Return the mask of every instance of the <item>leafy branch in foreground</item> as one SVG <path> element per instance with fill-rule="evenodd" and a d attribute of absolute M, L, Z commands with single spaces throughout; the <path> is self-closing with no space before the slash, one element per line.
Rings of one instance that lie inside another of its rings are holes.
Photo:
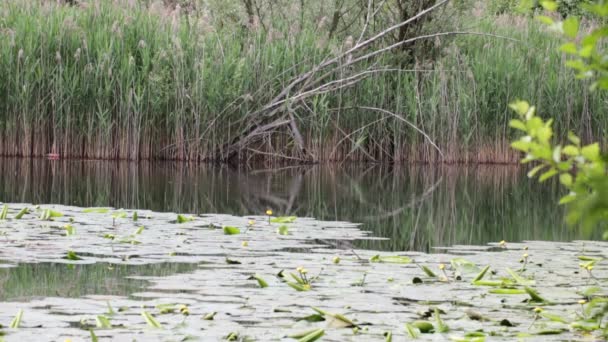
<path fill-rule="evenodd" d="M 553 119 L 545 120 L 536 115 L 536 108 L 523 101 L 517 101 L 509 106 L 519 114 L 519 119 L 511 120 L 510 126 L 526 133 L 513 143 L 511 147 L 526 153 L 522 163 L 539 162 L 528 174 L 529 178 L 540 174 L 539 181 L 543 182 L 557 175 L 561 184 L 568 189 L 569 193 L 560 199 L 560 204 L 568 204 L 567 220 L 569 224 L 582 223 L 586 229 L 590 229 L 608 220 L 608 190 L 607 157 L 602 155 L 598 142 L 583 146 L 580 139 L 571 132 L 568 138 L 569 142 L 565 146 L 552 143 L 553 131 L 552 127 Z"/>
<path fill-rule="evenodd" d="M 608 220 L 608 172 L 607 167 L 608 155 L 602 154 L 599 142 L 583 145 L 580 138 L 573 133 L 569 133 L 567 145 L 554 144 L 552 140 L 553 136 L 552 119 L 546 121 L 536 115 L 536 108 L 524 101 L 516 101 L 509 106 L 519 115 L 519 119 L 511 120 L 510 126 L 526 133 L 512 143 L 512 147 L 527 154 L 521 162 L 539 162 L 539 164 L 528 173 L 529 177 L 533 177 L 542 171 L 539 177 L 541 182 L 558 175 L 561 184 L 569 190 L 568 194 L 561 198 L 560 203 L 568 206 L 567 222 L 572 225 L 579 223 L 589 232 L 596 227 L 605 225 Z M 562 34 L 568 40 L 559 49 L 572 57 L 566 64 L 577 71 L 577 77 L 594 80 L 591 89 L 608 89 L 608 66 L 605 62 L 608 55 L 602 48 L 602 40 L 608 37 L 608 25 L 604 22 L 589 33 L 580 37 L 580 21 L 572 15 L 561 22 L 545 15 L 536 17 L 551 29 Z M 602 19 L 608 17 L 608 1 L 598 0 L 582 8 Z M 542 1 L 541 3 L 545 10 L 552 12 L 558 10 L 558 3 L 554 1 Z M 608 240 L 608 230 L 603 237 Z"/>

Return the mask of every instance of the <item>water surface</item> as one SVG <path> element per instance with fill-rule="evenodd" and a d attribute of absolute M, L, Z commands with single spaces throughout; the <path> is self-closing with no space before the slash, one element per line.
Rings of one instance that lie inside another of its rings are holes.
<path fill-rule="evenodd" d="M 525 177 L 525 170 L 511 166 L 421 166 L 407 167 L 355 166 L 349 165 L 293 167 L 278 169 L 236 169 L 227 167 L 197 166 L 169 162 L 143 163 L 93 161 L 62 161 L 10 159 L 0 159 L 0 201 L 83 206 L 109 206 L 117 208 L 141 208 L 164 212 L 219 213 L 242 216 L 262 213 L 269 207 L 278 215 L 310 216 L 320 220 L 336 220 L 362 223 L 362 229 L 371 231 L 373 235 L 391 238 L 387 241 L 355 241 L 357 247 L 370 249 L 432 251 L 433 246 L 449 246 L 457 244 L 479 245 L 502 240 L 513 241 L 532 240 L 567 241 L 599 237 L 568 228 L 563 224 L 563 210 L 555 204 L 561 192 L 556 183 L 540 185 Z"/>

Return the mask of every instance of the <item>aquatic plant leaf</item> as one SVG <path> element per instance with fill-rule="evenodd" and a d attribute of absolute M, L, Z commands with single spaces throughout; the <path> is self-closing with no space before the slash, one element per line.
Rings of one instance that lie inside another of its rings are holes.
<path fill-rule="evenodd" d="M 520 289 L 498 288 L 496 289 L 490 289 L 488 292 L 492 294 L 514 295 L 519 295 L 528 293 L 524 290 Z"/>
<path fill-rule="evenodd" d="M 542 335 L 540 336 L 547 335 L 558 335 L 563 333 L 567 329 L 546 329 L 538 331 L 537 331 L 532 334 L 537 335 Z"/>
<path fill-rule="evenodd" d="M 281 225 L 281 226 L 277 228 L 277 233 L 280 235 L 289 235 L 289 227 L 285 225 Z"/>
<path fill-rule="evenodd" d="M 215 315 L 216 317 L 217 312 L 209 312 L 211 313 L 207 313 L 205 316 L 204 315 L 202 319 L 205 320 L 214 320 Z"/>
<path fill-rule="evenodd" d="M 593 287 L 591 287 L 587 288 L 580 292 L 581 295 L 587 297 L 589 297 L 597 293 L 602 291 L 602 288 L 595 286 Z"/>
<path fill-rule="evenodd" d="M 142 310 L 141 313 L 141 315 L 149 326 L 156 329 L 160 329 L 164 328 L 162 326 L 151 314 L 144 310 Z"/>
<path fill-rule="evenodd" d="M 15 219 L 22 219 L 24 215 L 29 214 L 29 210 L 26 206 L 25 208 L 21 209 L 15 217 Z"/>
<path fill-rule="evenodd" d="M 454 341 L 455 342 L 484 342 L 485 340 L 485 336 L 477 337 L 466 337 L 450 336 L 450 340 Z"/>
<path fill-rule="evenodd" d="M 177 309 L 175 305 L 176 304 L 157 304 L 156 307 L 161 315 L 164 314 L 168 314 L 175 313 L 175 312 Z"/>
<path fill-rule="evenodd" d="M 598 257 L 594 257 L 582 255 L 578 255 L 577 258 L 582 261 L 594 261 L 599 262 L 597 261 L 602 261 L 603 259 Z"/>
<path fill-rule="evenodd" d="M 82 213 L 98 213 L 103 214 L 108 213 L 111 209 L 109 208 L 93 207 L 91 208 L 87 208 L 83 209 Z"/>
<path fill-rule="evenodd" d="M 301 285 L 305 285 L 307 283 L 301 277 L 293 273 L 290 273 L 290 275 L 297 283 Z"/>
<path fill-rule="evenodd" d="M 408 323 L 406 323 L 405 326 L 406 331 L 411 339 L 416 339 L 418 338 L 420 334 L 420 330 L 414 326 Z"/>
<path fill-rule="evenodd" d="M 482 279 L 485 275 L 489 269 L 491 267 L 488 265 L 482 269 L 473 280 L 472 282 L 474 283 L 478 281 L 482 280 Z"/>
<path fill-rule="evenodd" d="M 134 213 L 133 211 L 132 220 L 134 221 L 138 221 L 139 215 L 138 217 L 138 213 L 136 210 Z"/>
<path fill-rule="evenodd" d="M 0 220 L 5 220 L 7 219 L 8 211 L 8 205 L 6 204 L 5 203 L 0 212 Z"/>
<path fill-rule="evenodd" d="M 473 281 L 472 284 L 478 286 L 485 286 L 498 287 L 506 285 L 504 281 L 500 280 L 476 280 L 478 281 Z"/>
<path fill-rule="evenodd" d="M 64 226 L 64 229 L 66 229 L 66 236 L 71 236 L 75 235 L 76 232 L 74 227 L 73 226 L 68 224 Z"/>
<path fill-rule="evenodd" d="M 236 227 L 230 226 L 226 226 L 222 228 L 225 235 L 236 235 L 240 234 L 240 229 Z"/>
<path fill-rule="evenodd" d="M 322 337 L 325 333 L 324 329 L 316 329 L 318 330 L 314 331 L 307 335 L 299 339 L 298 342 L 312 342 L 317 340 Z"/>
<path fill-rule="evenodd" d="M 66 255 L 65 259 L 74 261 L 81 260 L 83 259 L 77 255 L 74 251 L 68 251 Z"/>
<path fill-rule="evenodd" d="M 51 218 L 56 218 L 65 216 L 63 214 L 63 213 L 57 211 L 51 210 L 49 208 L 49 214 Z"/>
<path fill-rule="evenodd" d="M 286 284 L 298 291 L 308 291 L 311 289 L 310 285 L 306 284 L 303 285 L 301 284 L 290 282 L 286 282 Z"/>
<path fill-rule="evenodd" d="M 16 315 L 11 322 L 9 326 L 9 328 L 14 329 L 18 329 L 20 326 L 23 314 L 23 309 L 20 309 Z"/>
<path fill-rule="evenodd" d="M 509 268 L 506 269 L 506 270 L 509 274 L 519 285 L 526 286 L 534 285 L 536 283 L 532 280 L 531 280 L 524 278 L 518 274 L 514 271 Z"/>
<path fill-rule="evenodd" d="M 286 217 L 279 217 L 271 218 L 270 221 L 272 223 L 292 223 L 298 218 L 295 216 L 290 216 Z"/>
<path fill-rule="evenodd" d="M 188 217 L 182 214 L 178 214 L 177 217 L 177 223 L 181 224 L 189 222 L 194 221 L 194 217 Z"/>
<path fill-rule="evenodd" d="M 571 327 L 578 330 L 582 330 L 588 332 L 594 331 L 600 329 L 600 323 L 596 320 L 579 320 L 571 323 Z"/>
<path fill-rule="evenodd" d="M 524 287 L 524 288 L 527 294 L 531 297 L 531 301 L 536 302 L 548 302 L 547 300 L 540 296 L 538 292 L 531 288 L 527 286 Z"/>
<path fill-rule="evenodd" d="M 134 235 L 138 235 L 142 233 L 144 230 L 145 229 L 144 226 L 140 226 L 135 232 Z"/>
<path fill-rule="evenodd" d="M 437 276 L 431 269 L 424 265 L 419 265 L 426 275 L 430 277 L 437 277 Z"/>
<path fill-rule="evenodd" d="M 252 276 L 258 283 L 261 288 L 265 288 L 269 286 L 268 284 L 260 275 L 256 274 Z"/>
<path fill-rule="evenodd" d="M 385 338 L 385 342 L 392 342 L 392 332 L 388 331 L 390 332 L 385 332 L 384 334 Z"/>
<path fill-rule="evenodd" d="M 107 310 L 107 315 L 111 316 L 115 314 L 116 313 L 111 305 L 109 301 L 105 303 L 107 303 L 108 312 Z"/>
<path fill-rule="evenodd" d="M 99 341 L 98 338 L 94 332 L 93 329 L 89 329 L 90 334 L 91 338 L 91 342 L 97 342 Z"/>
<path fill-rule="evenodd" d="M 232 259 L 226 258 L 226 263 L 232 265 L 236 265 L 243 264 L 240 261 Z"/>
<path fill-rule="evenodd" d="M 118 219 L 125 218 L 127 217 L 127 213 L 123 211 L 118 211 L 116 212 L 115 212 L 110 216 L 114 219 Z"/>
<path fill-rule="evenodd" d="M 96 323 L 98 328 L 102 328 L 107 329 L 112 328 L 112 325 L 107 317 L 102 315 L 98 315 L 97 317 L 96 315 Z"/>
<path fill-rule="evenodd" d="M 434 308 L 434 314 L 436 325 L 437 325 L 436 332 L 441 333 L 445 333 L 449 331 L 449 327 L 444 323 L 440 316 L 440 312 L 438 308 Z"/>
<path fill-rule="evenodd" d="M 226 341 L 238 341 L 239 337 L 238 333 L 234 332 L 230 332 L 225 338 Z"/>
<path fill-rule="evenodd" d="M 427 321 L 414 321 L 411 325 L 418 329 L 421 333 L 430 333 L 435 330 L 433 324 Z"/>
<path fill-rule="evenodd" d="M 453 268 L 461 273 L 475 273 L 480 272 L 479 267 L 472 262 L 463 258 L 453 258 L 450 262 L 450 263 L 452 267 Z"/>
<path fill-rule="evenodd" d="M 374 255 L 376 256 L 372 256 L 369 260 L 370 262 L 385 263 L 387 263 L 408 264 L 412 262 L 412 259 L 406 256 L 386 256 Z"/>
<path fill-rule="evenodd" d="M 315 322 L 325 321 L 325 319 L 323 315 L 319 314 L 313 314 L 299 319 L 296 321 L 300 321 Z"/>
<path fill-rule="evenodd" d="M 335 313 L 329 313 L 327 314 L 335 320 L 331 321 L 329 325 L 336 328 L 344 328 L 357 327 L 358 325 L 356 324 L 351 320 L 341 314 Z"/>
<path fill-rule="evenodd" d="M 562 323 L 567 324 L 569 323 L 566 318 L 556 314 L 552 314 L 544 311 L 539 314 L 539 315 L 544 318 L 549 319 L 549 320 Z"/>
<path fill-rule="evenodd" d="M 320 329 L 314 328 L 316 329 L 311 329 L 295 333 L 288 335 L 287 337 L 295 339 L 300 339 L 310 334 L 319 330 Z"/>

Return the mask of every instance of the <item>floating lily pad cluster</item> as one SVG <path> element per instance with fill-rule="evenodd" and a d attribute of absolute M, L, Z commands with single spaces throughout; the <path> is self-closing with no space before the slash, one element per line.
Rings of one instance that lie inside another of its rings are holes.
<path fill-rule="evenodd" d="M 69 265 L 107 264 L 109 269 L 118 264 L 191 263 L 197 265 L 194 271 L 161 277 L 139 277 L 149 281 L 148 286 L 126 297 L 91 295 L 75 298 L 29 298 L 16 302 L 0 302 L 0 323 L 9 328 L 1 330 L 8 340 L 46 337 L 50 340 L 106 340 L 110 339 L 143 340 L 200 340 L 259 341 L 289 339 L 296 341 L 335 340 L 398 341 L 406 339 L 467 341 L 500 340 L 508 341 L 529 337 L 560 340 L 601 339 L 606 335 L 608 293 L 607 242 L 549 243 L 545 242 L 509 243 L 503 242 L 486 246 L 456 246 L 439 250 L 435 254 L 413 253 L 386 253 L 348 248 L 338 249 L 335 244 L 322 241 L 347 241 L 369 237 L 355 225 L 344 222 L 325 222 L 291 216 L 275 217 L 269 214 L 244 218 L 225 215 L 191 215 L 123 210 L 10 204 L 0 208 L 0 230 L 4 240 L 0 255 L 7 267 L 26 262 L 51 262 Z"/>

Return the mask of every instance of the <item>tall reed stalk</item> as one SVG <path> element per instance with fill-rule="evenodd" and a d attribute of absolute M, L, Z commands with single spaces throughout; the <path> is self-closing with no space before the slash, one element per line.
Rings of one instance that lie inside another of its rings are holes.
<path fill-rule="evenodd" d="M 293 78 L 341 50 L 343 41 L 325 41 L 313 28 L 292 29 L 288 23 L 277 23 L 271 30 L 251 29 L 225 29 L 200 16 L 167 9 L 160 11 L 142 4 L 119 6 L 110 1 L 90 1 L 88 6 L 65 6 L 47 2 L 9 0 L 0 4 L 0 155 L 28 157 L 56 153 L 65 158 L 118 159 L 171 159 L 193 161 L 218 160 L 217 151 L 244 128 L 246 117 L 266 104 Z M 294 113 L 302 134 L 305 148 L 316 161 L 514 162 L 518 157 L 508 149 L 510 113 L 506 105 L 518 97 L 538 104 L 540 111 L 555 116 L 560 131 L 572 130 L 589 139 L 603 139 L 606 144 L 608 119 L 604 110 L 605 95 L 590 93 L 584 84 L 569 81 L 573 74 L 557 61 L 563 57 L 556 51 L 560 42 L 533 22 L 521 18 L 497 17 L 486 19 L 463 17 L 479 31 L 501 34 L 520 39 L 521 43 L 479 36 L 464 36 L 435 43 L 447 45 L 434 65 L 417 64 L 413 69 L 376 73 L 352 87 L 314 96 Z M 275 130 L 241 151 L 238 156 L 245 161 L 256 159 L 268 162 L 299 161 L 299 149 L 289 131 Z M 360 108 L 361 106 L 383 108 L 403 117 L 428 134 L 444 153 L 443 159 L 418 132 L 393 116 Z M 399 65 L 399 54 L 387 54 L 373 62 L 380 65 Z M 371 63 L 355 67 L 361 70 L 371 67 Z"/>

